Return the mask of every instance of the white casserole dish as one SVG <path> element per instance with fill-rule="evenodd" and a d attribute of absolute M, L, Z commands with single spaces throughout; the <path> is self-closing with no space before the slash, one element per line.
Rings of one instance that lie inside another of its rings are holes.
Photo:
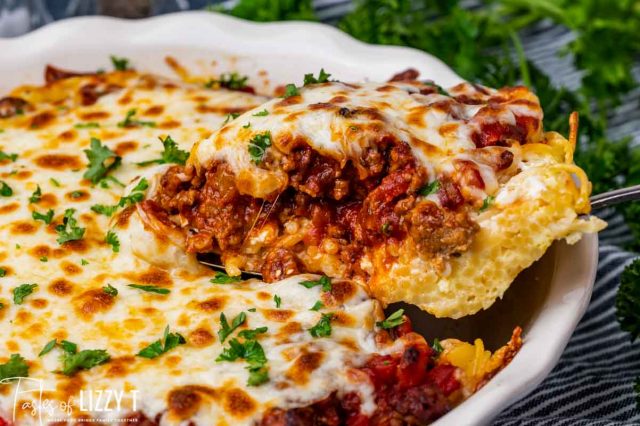
<path fill-rule="evenodd" d="M 260 92 L 269 93 L 275 86 L 292 82 L 300 83 L 303 74 L 324 68 L 336 78 L 347 81 L 368 80 L 382 81 L 409 67 L 419 69 L 422 78 L 431 79 L 446 88 L 463 80 L 439 60 L 427 54 L 409 48 L 365 45 L 335 29 L 321 24 L 295 22 L 266 24 L 256 24 L 208 12 L 185 12 L 136 21 L 129 21 L 100 17 L 77 18 L 54 23 L 27 35 L 12 39 L 0 39 L 0 95 L 23 83 L 41 83 L 44 66 L 48 63 L 73 70 L 92 70 L 110 67 L 109 54 L 130 58 L 134 66 L 140 70 L 174 76 L 163 60 L 169 54 L 195 73 L 215 75 L 225 71 L 236 70 L 251 77 L 250 82 Z M 437 320 L 417 310 L 410 310 L 415 326 L 430 340 L 434 338 L 454 337 L 469 340 L 480 336 L 491 349 L 507 341 L 513 326 L 520 325 L 524 328 L 524 345 L 513 361 L 474 396 L 438 421 L 437 425 L 467 425 L 488 423 L 510 404 L 532 391 L 546 376 L 555 365 L 588 304 L 596 272 L 598 256 L 598 241 L 596 235 L 587 235 L 577 244 L 571 247 L 563 242 L 555 244 L 544 257 L 521 275 L 502 300 L 489 310 L 462 320 Z"/>

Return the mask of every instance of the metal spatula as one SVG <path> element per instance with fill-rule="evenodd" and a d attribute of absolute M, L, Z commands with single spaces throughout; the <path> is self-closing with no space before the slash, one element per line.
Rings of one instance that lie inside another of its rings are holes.
<path fill-rule="evenodd" d="M 591 206 L 593 210 L 601 209 L 612 206 L 616 204 L 629 201 L 640 201 L 640 185 L 637 185 L 606 192 L 590 197 Z M 225 270 L 219 255 L 212 253 L 206 254 L 199 254 L 198 259 L 200 263 L 216 270 L 224 272 Z M 242 271 L 243 278 L 255 278 L 262 279 L 262 275 L 256 272 Z"/>

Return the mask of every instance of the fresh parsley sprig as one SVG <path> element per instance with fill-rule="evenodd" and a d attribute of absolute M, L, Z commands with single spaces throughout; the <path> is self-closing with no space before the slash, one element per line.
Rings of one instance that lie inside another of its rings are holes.
<path fill-rule="evenodd" d="M 76 209 L 70 208 L 72 209 L 66 209 L 63 218 L 63 223 L 55 227 L 58 237 L 56 241 L 61 244 L 71 241 L 79 240 L 83 238 L 85 232 L 85 228 L 82 228 L 77 225 L 77 221 L 74 217 Z"/>
<path fill-rule="evenodd" d="M 116 169 L 121 163 L 121 157 L 106 146 L 102 145 L 101 139 L 91 138 L 89 150 L 83 150 L 89 162 L 88 168 L 84 174 L 83 177 L 90 180 L 93 184 L 97 184 L 102 179 L 107 176 L 108 173 Z"/>
<path fill-rule="evenodd" d="M 299 282 L 299 285 L 303 286 L 309 289 L 317 286 L 321 286 L 323 292 L 328 292 L 332 290 L 332 285 L 331 278 L 324 275 L 317 280 L 307 280 Z"/>
<path fill-rule="evenodd" d="M 164 139 L 159 137 L 164 149 L 161 155 L 161 158 L 137 163 L 136 164 L 140 166 L 147 166 L 153 164 L 172 164 L 170 163 L 184 165 L 189 156 L 189 152 L 180 149 L 175 141 L 171 137 L 169 134 Z"/>
<path fill-rule="evenodd" d="M 407 321 L 404 317 L 404 309 L 399 309 L 393 313 L 383 321 L 376 322 L 376 326 L 385 329 L 392 329 L 402 324 Z"/>
<path fill-rule="evenodd" d="M 168 351 L 186 343 L 186 339 L 179 333 L 169 333 L 170 328 L 168 324 L 164 331 L 163 338 L 157 340 L 141 350 L 136 354 L 138 356 L 150 359 L 156 358 L 163 354 L 167 353 Z"/>
<path fill-rule="evenodd" d="M 230 326 L 224 313 L 220 313 L 220 322 L 221 328 L 218 332 L 218 336 L 220 340 L 220 342 L 224 342 L 229 335 L 231 334 L 246 321 L 246 315 L 243 311 L 233 319 Z"/>

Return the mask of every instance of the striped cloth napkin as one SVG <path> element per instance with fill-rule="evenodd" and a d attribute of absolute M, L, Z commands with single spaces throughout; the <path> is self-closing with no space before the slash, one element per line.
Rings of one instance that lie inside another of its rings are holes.
<path fill-rule="evenodd" d="M 570 341 L 558 364 L 542 384 L 530 394 L 501 413 L 493 423 L 497 425 L 640 425 L 640 411 L 637 407 L 633 387 L 634 378 L 640 375 L 640 343 L 630 343 L 629 334 L 621 331 L 615 316 L 614 300 L 622 270 L 637 254 L 624 251 L 621 247 L 631 238 L 630 232 L 619 215 L 610 210 L 598 214 L 610 225 L 600 234 L 599 261 L 597 278 L 590 305 Z M 522 40 L 527 56 L 549 75 L 554 83 L 574 88 L 579 84 L 578 74 L 571 66 L 570 58 L 557 56 L 558 49 L 573 39 L 569 30 L 556 26 L 547 25 L 525 35 Z M 638 108 L 640 88 L 629 95 L 611 122 L 610 134 L 614 139 L 632 135 L 635 143 L 640 143 L 640 108 Z M 318 15 L 324 22 L 334 23 L 351 9 L 351 2 L 342 0 L 315 0 L 315 4 Z M 635 69 L 636 78 L 640 79 L 640 66 Z"/>

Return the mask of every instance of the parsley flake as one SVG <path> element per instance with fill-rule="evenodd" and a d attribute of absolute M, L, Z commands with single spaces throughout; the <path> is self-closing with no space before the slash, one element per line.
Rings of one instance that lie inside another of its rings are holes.
<path fill-rule="evenodd" d="M 227 274 L 223 272 L 217 271 L 214 276 L 215 277 L 209 280 L 213 284 L 227 284 L 234 283 L 242 281 L 242 278 L 239 276 L 230 276 Z"/>
<path fill-rule="evenodd" d="M 248 76 L 242 75 L 236 72 L 229 73 L 224 73 L 220 75 L 218 79 L 211 79 L 203 85 L 207 88 L 226 88 L 232 90 L 241 90 L 247 87 Z"/>
<path fill-rule="evenodd" d="M 265 327 L 259 327 L 255 329 L 245 330 L 243 330 L 238 333 L 238 337 L 241 337 L 246 339 L 247 340 L 254 340 L 259 334 L 263 334 L 267 332 L 268 331 L 268 327 L 264 326 Z"/>
<path fill-rule="evenodd" d="M 331 322 L 335 314 L 331 313 L 328 313 L 326 314 L 322 314 L 322 316 L 318 323 L 308 330 L 311 335 L 316 338 L 321 337 L 329 337 L 332 331 Z"/>
<path fill-rule="evenodd" d="M 5 160 L 9 160 L 13 162 L 14 162 L 17 160 L 18 156 L 18 154 L 14 153 L 9 154 L 2 151 L 0 151 L 0 161 Z"/>
<path fill-rule="evenodd" d="M 258 386 L 268 381 L 269 379 L 267 364 L 267 359 L 265 355 L 264 350 L 258 341 L 251 339 L 242 343 L 235 338 L 229 340 L 229 347 L 224 349 L 222 353 L 216 358 L 216 362 L 230 361 L 234 361 L 238 359 L 244 359 L 249 364 L 245 368 L 249 371 L 249 376 L 247 381 L 247 385 L 252 386 Z"/>
<path fill-rule="evenodd" d="M 437 180 L 436 180 L 426 185 L 418 191 L 419 194 L 423 196 L 428 196 L 434 194 L 438 192 L 441 186 L 439 181 Z"/>
<path fill-rule="evenodd" d="M 220 319 L 221 329 L 217 332 L 220 342 L 224 342 L 227 337 L 241 325 L 246 321 L 246 313 L 242 312 L 235 317 L 232 322 L 230 326 L 228 322 L 226 317 L 224 313 L 220 313 Z"/>
<path fill-rule="evenodd" d="M 231 121 L 235 119 L 241 115 L 238 113 L 228 113 L 226 117 L 224 123 L 223 121 L 223 125 L 226 124 Z"/>
<path fill-rule="evenodd" d="M 22 377 L 27 377 L 29 368 L 28 364 L 26 364 L 25 360 L 21 355 L 17 354 L 11 354 L 9 361 L 3 364 L 0 364 L 0 381 Z"/>
<path fill-rule="evenodd" d="M 129 287 L 141 290 L 147 292 L 155 293 L 163 295 L 166 295 L 170 293 L 170 289 L 165 288 L 157 286 L 150 285 L 128 284 L 128 288 Z"/>
<path fill-rule="evenodd" d="M 38 286 L 38 284 L 21 284 L 21 285 L 13 289 L 13 299 L 14 303 L 18 305 L 23 304 L 25 298 L 33 293 L 33 292 Z"/>
<path fill-rule="evenodd" d="M 179 333 L 169 333 L 170 328 L 168 324 L 164 331 L 163 338 L 155 341 L 137 353 L 138 356 L 150 359 L 153 359 L 161 355 L 178 346 L 186 343 L 186 339 Z"/>
<path fill-rule="evenodd" d="M 57 344 L 57 339 L 52 339 L 54 340 L 49 341 L 43 348 L 38 355 L 38 357 L 40 357 L 48 353 L 52 350 L 54 349 Z"/>
<path fill-rule="evenodd" d="M 57 187 L 61 187 L 61 185 L 56 179 L 52 178 L 50 178 L 50 181 L 53 186 Z"/>
<path fill-rule="evenodd" d="M 118 253 L 120 250 L 120 243 L 117 234 L 111 230 L 109 230 L 106 235 L 104 241 L 111 246 L 114 253 Z"/>
<path fill-rule="evenodd" d="M 315 77 L 313 73 L 305 74 L 304 77 L 304 86 L 306 86 L 312 84 L 316 84 L 329 82 L 329 78 L 331 74 L 325 72 L 324 69 L 321 69 L 317 78 Z"/>
<path fill-rule="evenodd" d="M 318 300 L 310 309 L 312 311 L 320 311 L 323 307 L 324 309 L 324 305 L 322 301 Z"/>
<path fill-rule="evenodd" d="M 156 123 L 152 121 L 145 121 L 136 119 L 135 116 L 137 113 L 137 109 L 134 108 L 127 111 L 125 118 L 123 121 L 117 123 L 117 126 L 121 128 L 142 127 L 156 127 Z"/>
<path fill-rule="evenodd" d="M 444 349 L 441 344 L 439 340 L 440 339 L 435 338 L 432 345 L 432 349 L 436 352 L 436 356 L 440 355 L 443 351 Z"/>
<path fill-rule="evenodd" d="M 5 277 L 6 275 L 6 269 L 2 268 L 0 268 L 0 277 Z"/>
<path fill-rule="evenodd" d="M 48 257 L 44 256 L 43 256 L 38 259 L 42 262 L 48 262 Z"/>
<path fill-rule="evenodd" d="M 55 229 L 58 235 L 57 241 L 59 244 L 63 244 L 69 241 L 73 241 L 82 239 L 85 232 L 85 228 L 77 227 L 77 220 L 73 216 L 75 213 L 75 209 L 66 209 L 64 215 L 62 224 L 56 226 Z"/>
<path fill-rule="evenodd" d="M 283 96 L 285 99 L 290 97 L 299 95 L 299 93 L 298 89 L 295 84 L 287 84 L 285 87 L 285 92 Z"/>
<path fill-rule="evenodd" d="M 110 55 L 110 59 L 115 70 L 118 71 L 125 71 L 130 69 L 129 66 L 129 59 L 123 57 L 119 57 L 114 55 Z"/>
<path fill-rule="evenodd" d="M 249 142 L 248 151 L 251 159 L 256 165 L 260 163 L 264 158 L 267 148 L 271 146 L 272 143 L 270 131 L 265 132 L 260 134 L 255 135 Z"/>
<path fill-rule="evenodd" d="M 299 282 L 299 285 L 301 285 L 309 289 L 319 285 L 323 286 L 322 287 L 322 291 L 323 291 L 327 292 L 332 290 L 331 279 L 327 276 L 323 276 L 317 280 L 307 280 Z"/>
<path fill-rule="evenodd" d="M 159 159 L 152 160 L 136 163 L 139 166 L 147 166 L 153 164 L 168 164 L 172 163 L 184 165 L 189 156 L 189 152 L 180 149 L 175 141 L 168 135 L 163 139 L 159 138 L 163 145 L 164 149 Z"/>
<path fill-rule="evenodd" d="M 50 209 L 49 209 L 46 214 L 38 213 L 40 212 L 34 211 L 32 213 L 32 218 L 35 220 L 39 220 L 43 221 L 47 225 L 51 223 L 53 219 L 54 215 L 54 210 Z"/>
<path fill-rule="evenodd" d="M 100 124 L 96 122 L 88 122 L 84 123 L 78 123 L 74 125 L 74 128 L 79 129 L 84 129 L 99 128 L 100 126 Z"/>
<path fill-rule="evenodd" d="M 101 179 L 105 178 L 108 173 L 118 167 L 121 162 L 121 157 L 106 146 L 102 145 L 101 140 L 96 138 L 91 138 L 90 149 L 84 151 L 85 154 L 89 162 L 88 168 L 84 174 L 83 177 L 90 180 L 94 184 L 98 183 Z M 52 181 L 56 187 L 61 185 L 54 180 Z"/>
<path fill-rule="evenodd" d="M 273 299 L 275 303 L 276 307 L 276 308 L 280 308 L 281 304 L 282 301 L 280 297 L 276 294 Z"/>
<path fill-rule="evenodd" d="M 404 309 L 399 309 L 392 314 L 383 321 L 376 322 L 376 326 L 385 329 L 391 329 L 396 327 L 406 322 L 406 318 L 404 318 Z"/>
<path fill-rule="evenodd" d="M 479 212 L 483 212 L 487 210 L 488 208 L 492 206 L 495 200 L 495 197 L 490 195 L 483 200 L 483 203 L 480 209 L 479 208 Z"/>
<path fill-rule="evenodd" d="M 38 203 L 41 199 L 42 194 L 41 189 L 39 185 L 37 185 L 37 189 L 34 191 L 29 199 L 29 203 Z"/>
<path fill-rule="evenodd" d="M 87 370 L 99 365 L 103 364 L 109 361 L 110 357 L 106 350 L 83 350 L 76 353 L 66 352 L 62 359 L 63 363 L 62 375 L 71 376 L 83 369 Z"/>
<path fill-rule="evenodd" d="M 9 197 L 13 195 L 13 191 L 11 187 L 4 181 L 0 181 L 0 196 L 7 197 Z"/>
<path fill-rule="evenodd" d="M 116 297 L 118 294 L 118 290 L 110 284 L 107 284 L 107 286 L 102 287 L 103 292 L 113 297 Z"/>
<path fill-rule="evenodd" d="M 269 114 L 269 112 L 265 109 L 263 110 L 258 112 L 254 114 L 251 115 L 257 117 L 268 116 Z"/>

